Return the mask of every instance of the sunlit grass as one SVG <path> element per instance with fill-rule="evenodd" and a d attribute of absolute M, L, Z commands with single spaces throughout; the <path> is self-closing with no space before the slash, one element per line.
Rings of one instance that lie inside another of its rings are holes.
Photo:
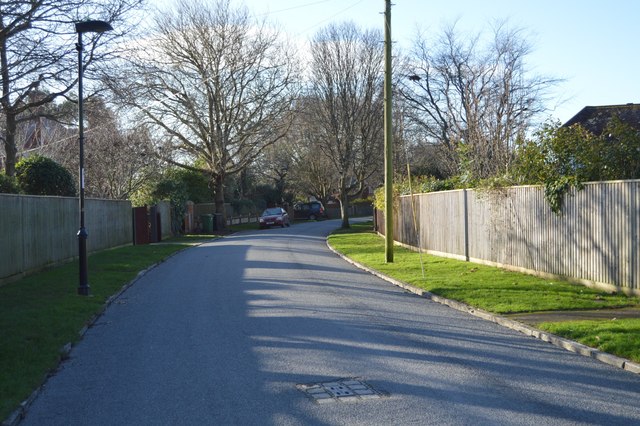
<path fill-rule="evenodd" d="M 617 320 L 599 320 L 577 321 L 546 323 L 539 324 L 538 327 L 548 332 L 574 340 L 594 348 L 626 358 L 636 362 L 640 362 L 640 319 L 619 319 Z"/>
<path fill-rule="evenodd" d="M 394 247 L 394 263 L 385 263 L 384 239 L 373 232 L 370 222 L 367 224 L 354 224 L 350 230 L 340 230 L 329 237 L 330 244 L 338 251 L 358 262 L 392 277 L 446 298 L 457 300 L 482 309 L 499 314 L 559 310 L 595 309 L 606 307 L 618 307 L 639 305 L 640 300 L 620 294 L 610 294 L 560 280 L 549 280 L 530 275 L 505 270 L 500 268 L 487 266 L 446 258 L 423 254 L 425 275 L 423 279 L 419 253 L 400 247 Z"/>

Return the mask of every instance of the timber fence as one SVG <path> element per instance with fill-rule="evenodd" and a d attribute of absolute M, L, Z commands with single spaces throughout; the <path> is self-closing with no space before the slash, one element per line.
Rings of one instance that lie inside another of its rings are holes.
<path fill-rule="evenodd" d="M 401 197 L 394 213 L 394 240 L 415 249 L 422 248 L 425 252 L 551 277 L 561 277 L 590 286 L 640 295 L 640 180 L 586 183 L 582 190 L 572 192 L 566 196 L 561 214 L 554 214 L 545 199 L 543 188 L 538 186 L 513 187 L 494 190 L 461 190 L 422 194 Z M 379 232 L 384 233 L 384 222 L 381 212 L 377 212 L 376 225 Z"/>
<path fill-rule="evenodd" d="M 0 194 L 0 282 L 31 271 L 73 259 L 78 255 L 79 204 L 77 198 L 67 197 L 35 196 Z M 91 252 L 132 243 L 132 217 L 130 201 L 87 199 L 85 205 L 85 224 L 88 231 L 87 250 Z"/>

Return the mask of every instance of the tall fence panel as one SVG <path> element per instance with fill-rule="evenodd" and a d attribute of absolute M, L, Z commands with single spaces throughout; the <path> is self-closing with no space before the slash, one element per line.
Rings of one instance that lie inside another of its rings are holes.
<path fill-rule="evenodd" d="M 79 226 L 79 208 L 77 198 L 0 194 L 0 280 L 49 265 L 72 259 L 78 255 L 78 246 L 77 233 Z M 85 205 L 85 225 L 88 233 L 87 250 L 90 252 L 132 243 L 131 205 L 130 201 L 87 199 Z"/>
<path fill-rule="evenodd" d="M 157 211 L 160 215 L 160 227 L 162 239 L 170 237 L 173 235 L 172 222 L 172 213 L 171 204 L 166 201 L 161 201 L 156 204 Z M 180 231 L 180 224 L 176 222 L 177 231 Z"/>
<path fill-rule="evenodd" d="M 513 269 L 565 277 L 589 285 L 622 290 L 628 293 L 640 294 L 640 255 L 639 251 L 640 209 L 640 180 L 627 181 L 587 183 L 583 190 L 573 192 L 566 197 L 562 213 L 558 216 L 551 211 L 540 186 L 515 187 L 489 191 L 464 190 L 414 195 L 401 198 L 394 222 L 394 238 L 402 243 L 438 254 L 479 262 L 509 267 Z M 378 216 L 377 223 L 382 222 Z"/>
<path fill-rule="evenodd" d="M 87 247 L 90 252 L 128 244 L 132 243 L 132 207 L 130 201 L 126 200 L 109 200 L 87 199 L 86 204 L 85 220 L 88 234 Z M 77 240 L 73 243 L 77 244 Z"/>
<path fill-rule="evenodd" d="M 15 232 L 25 227 L 22 216 L 22 200 L 20 196 L 8 195 L 4 195 L 0 194 L 0 278 L 6 277 L 22 271 L 23 263 L 22 259 L 23 247 L 23 232 Z"/>

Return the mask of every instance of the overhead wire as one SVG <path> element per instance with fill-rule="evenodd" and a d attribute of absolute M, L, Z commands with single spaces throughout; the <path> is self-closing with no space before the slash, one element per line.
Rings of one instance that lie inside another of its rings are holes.
<path fill-rule="evenodd" d="M 318 21 L 304 29 L 296 33 L 295 36 L 301 35 L 317 27 L 326 22 L 331 20 L 345 12 L 355 7 L 363 2 L 365 0 L 357 0 L 351 4 L 328 17 Z M 300 5 L 263 13 L 254 15 L 257 17 L 260 17 L 274 15 L 279 13 L 286 12 L 293 10 L 305 8 L 316 5 L 321 4 L 328 3 L 335 0 L 321 0 Z"/>
<path fill-rule="evenodd" d="M 294 6 L 286 8 L 268 12 L 260 14 L 255 15 L 257 16 L 266 16 L 278 13 L 307 7 L 325 3 L 329 2 L 334 0 L 320 0 L 322 1 L 317 1 L 296 6 Z"/>
<path fill-rule="evenodd" d="M 358 0 L 349 6 L 324 19 L 319 21 L 312 25 L 297 33 L 296 35 L 300 35 L 305 33 L 311 30 L 312 29 L 317 27 L 324 23 L 333 19 L 339 15 L 353 8 L 363 2 L 365 0 Z"/>

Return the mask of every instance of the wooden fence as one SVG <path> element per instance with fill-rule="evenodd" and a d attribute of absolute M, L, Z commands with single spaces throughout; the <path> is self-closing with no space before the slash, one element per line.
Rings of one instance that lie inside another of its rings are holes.
<path fill-rule="evenodd" d="M 66 197 L 32 196 L 0 194 L 0 282 L 7 281 L 24 273 L 72 259 L 78 255 L 77 231 L 79 226 L 78 199 Z M 85 204 L 86 228 L 88 232 L 87 247 L 89 252 L 132 243 L 132 224 L 131 203 L 127 201 L 87 199 Z"/>
<path fill-rule="evenodd" d="M 560 216 L 553 213 L 544 197 L 543 188 L 536 186 L 515 187 L 498 190 L 461 190 L 415 195 L 402 197 L 394 215 L 394 240 L 416 249 L 420 247 L 427 252 L 551 277 L 560 276 L 590 286 L 640 295 L 640 252 L 639 248 L 640 212 L 640 180 L 587 183 L 583 189 L 565 197 L 564 207 Z M 376 222 L 378 230 L 384 234 L 384 223 L 379 212 Z"/>

